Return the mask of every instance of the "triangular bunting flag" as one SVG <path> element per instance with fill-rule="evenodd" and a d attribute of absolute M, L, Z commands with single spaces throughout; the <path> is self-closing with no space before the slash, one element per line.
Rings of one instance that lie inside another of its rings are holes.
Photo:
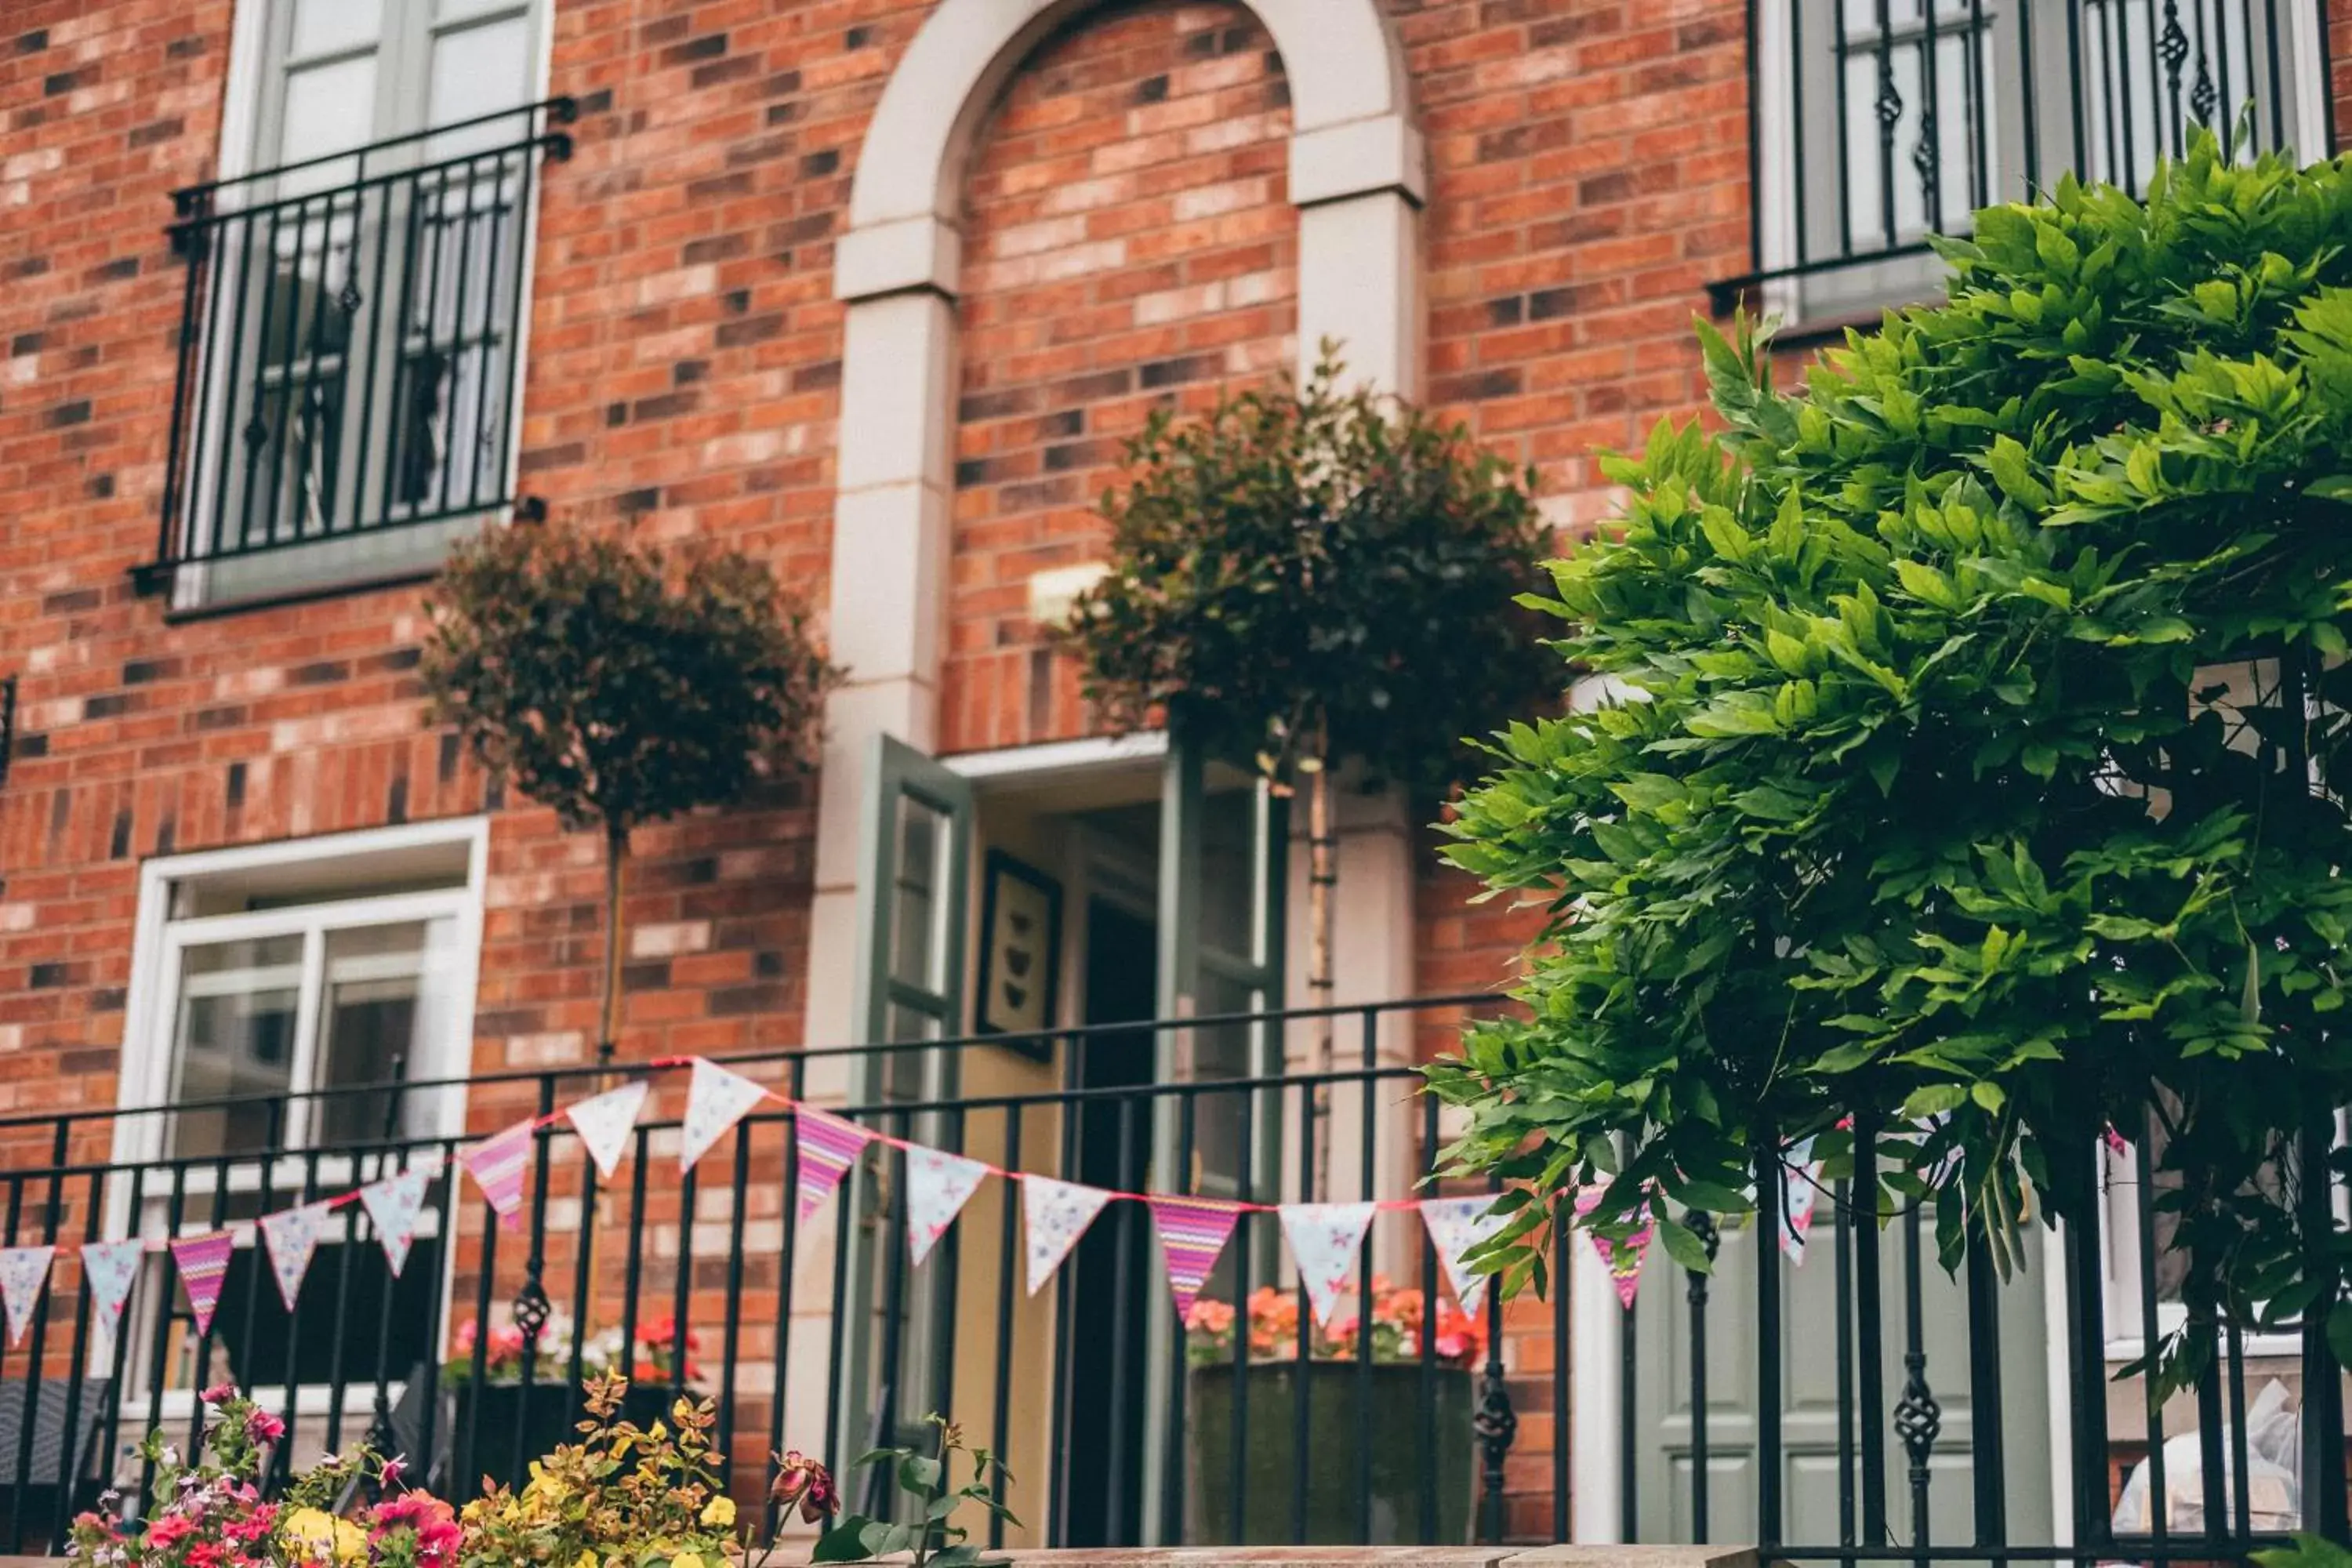
<path fill-rule="evenodd" d="M 436 1173 L 421 1164 L 359 1189 L 358 1198 L 376 1229 L 393 1276 L 397 1279 L 408 1257 L 427 1184 Z"/>
<path fill-rule="evenodd" d="M 13 1348 L 21 1341 L 34 1308 L 45 1289 L 56 1250 L 52 1245 L 0 1248 L 0 1310 L 4 1309 L 8 1343 Z"/>
<path fill-rule="evenodd" d="M 1227 1242 L 1242 1211 L 1234 1204 L 1174 1196 L 1146 1195 L 1161 1244 L 1181 1324 L 1188 1320 L 1195 1297 Z"/>
<path fill-rule="evenodd" d="M 600 1177 L 609 1181 L 625 1152 L 650 1088 L 642 1079 L 572 1105 L 564 1111 L 595 1165 Z"/>
<path fill-rule="evenodd" d="M 80 1250 L 85 1285 L 92 1300 L 100 1330 L 110 1334 L 119 1324 L 131 1290 L 142 1265 L 145 1250 L 143 1243 L 136 1238 L 112 1242 L 86 1243 Z"/>
<path fill-rule="evenodd" d="M 688 1102 L 681 1130 L 680 1169 L 690 1170 L 721 1137 L 769 1093 L 761 1084 L 698 1057 L 692 1062 Z"/>
<path fill-rule="evenodd" d="M 1793 1264 L 1801 1265 L 1806 1250 L 1809 1231 L 1820 1193 L 1818 1168 L 1811 1161 L 1812 1140 L 1805 1139 L 1790 1150 L 1781 1169 L 1780 1245 Z"/>
<path fill-rule="evenodd" d="M 190 1303 L 194 1327 L 199 1337 L 208 1332 L 219 1300 L 226 1270 L 234 1250 L 234 1235 L 226 1231 L 218 1231 L 172 1242 L 170 1249 Z"/>
<path fill-rule="evenodd" d="M 1104 1190 L 1032 1174 L 1021 1180 L 1027 1262 L 1027 1292 L 1034 1296 L 1054 1272 L 1112 1196 Z"/>
<path fill-rule="evenodd" d="M 1440 1262 L 1464 1312 L 1475 1317 L 1480 1308 L 1491 1276 L 1470 1269 L 1464 1260 L 1468 1252 L 1500 1231 L 1508 1216 L 1489 1213 L 1496 1199 L 1489 1195 L 1423 1200 L 1419 1206 Z"/>
<path fill-rule="evenodd" d="M 864 1128 L 805 1106 L 797 1112 L 797 1146 L 796 1202 L 799 1220 L 805 1222 L 828 1200 L 874 1135 Z"/>
<path fill-rule="evenodd" d="M 1355 1274 L 1362 1242 L 1376 1211 L 1376 1204 L 1366 1202 L 1347 1204 L 1291 1204 L 1279 1206 L 1280 1222 L 1318 1324 L 1328 1331 Z"/>
<path fill-rule="evenodd" d="M 1630 1311 L 1636 1297 L 1642 1263 L 1655 1233 L 1645 1203 L 1639 1211 L 1640 1226 L 1622 1243 L 1615 1243 L 1595 1232 L 1592 1237 L 1594 1247 L 1611 1274 L 1622 1306 Z M 1599 1201 L 1600 1190 L 1591 1189 L 1579 1194 L 1575 1204 L 1579 1214 L 1589 1212 Z"/>
<path fill-rule="evenodd" d="M 505 1228 L 512 1229 L 518 1225 L 524 1194 L 525 1174 L 538 1125 L 535 1120 L 526 1119 L 496 1133 L 465 1152 L 460 1161 Z"/>
<path fill-rule="evenodd" d="M 908 1232 L 913 1264 L 920 1266 L 964 1205 L 991 1172 L 990 1167 L 980 1162 L 927 1147 L 913 1147 L 906 1152 Z"/>
<path fill-rule="evenodd" d="M 257 1223 L 262 1243 L 268 1255 L 275 1281 L 288 1313 L 293 1313 L 302 1283 L 317 1247 L 331 1224 L 333 1212 L 331 1205 L 320 1202 L 261 1216 Z"/>

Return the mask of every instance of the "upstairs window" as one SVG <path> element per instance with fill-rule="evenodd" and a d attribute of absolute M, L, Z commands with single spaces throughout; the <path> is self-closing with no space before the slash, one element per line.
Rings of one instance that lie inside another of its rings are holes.
<path fill-rule="evenodd" d="M 568 152 L 566 103 L 535 103 L 544 14 L 541 0 L 244 0 L 260 7 L 243 115 L 232 114 L 227 145 L 246 150 L 218 183 L 177 193 L 173 241 L 188 265 L 169 488 L 152 586 L 166 587 L 183 609 L 430 571 L 453 538 L 510 503 L 535 179 L 541 158 Z"/>

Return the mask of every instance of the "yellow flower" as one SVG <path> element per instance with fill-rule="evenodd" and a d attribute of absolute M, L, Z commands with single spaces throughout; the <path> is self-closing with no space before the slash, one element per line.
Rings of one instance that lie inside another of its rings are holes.
<path fill-rule="evenodd" d="M 676 1554 L 670 1561 L 670 1568 L 705 1568 L 702 1560 L 698 1553 L 691 1552 L 685 1552 Z"/>
<path fill-rule="evenodd" d="M 700 1522 L 706 1526 L 719 1528 L 730 1528 L 736 1522 L 736 1505 L 731 1498 L 723 1494 L 715 1497 L 705 1506 L 700 1515 Z"/>
<path fill-rule="evenodd" d="M 572 1568 L 599 1568 L 599 1560 L 593 1549 L 583 1549 Z"/>
<path fill-rule="evenodd" d="M 295 1510 L 281 1522 L 281 1531 L 300 1560 L 310 1563 L 350 1563 L 363 1560 L 367 1553 L 367 1533 L 352 1521 L 334 1517 L 317 1508 Z"/>

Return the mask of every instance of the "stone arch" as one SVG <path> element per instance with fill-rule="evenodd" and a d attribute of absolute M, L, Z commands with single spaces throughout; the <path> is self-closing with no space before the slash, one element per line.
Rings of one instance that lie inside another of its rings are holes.
<path fill-rule="evenodd" d="M 1082 16 L 1097 0 L 938 0 L 887 81 L 857 155 L 847 227 L 835 246 L 835 296 L 845 304 L 830 597 L 832 653 L 850 672 L 831 707 L 820 795 L 805 1038 L 819 1045 L 848 1041 L 853 1031 L 862 800 L 876 737 L 888 734 L 927 752 L 935 748 L 947 617 L 956 370 L 954 302 L 960 289 L 961 185 L 971 151 L 1001 91 L 1046 35 Z M 1423 335 L 1419 215 L 1424 189 L 1423 146 L 1411 117 L 1404 58 L 1379 0 L 1242 0 L 1271 35 L 1291 88 L 1288 197 L 1299 210 L 1297 314 L 1299 356 L 1310 363 L 1322 338 L 1344 341 L 1352 376 L 1410 398 L 1419 392 Z"/>

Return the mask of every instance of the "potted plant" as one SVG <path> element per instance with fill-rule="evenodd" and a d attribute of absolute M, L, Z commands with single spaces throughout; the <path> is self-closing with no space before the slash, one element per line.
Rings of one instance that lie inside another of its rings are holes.
<path fill-rule="evenodd" d="M 1308 1321 L 1307 1356 L 1301 1361 L 1298 1293 L 1261 1286 L 1246 1302 L 1246 1319 L 1226 1301 L 1196 1300 L 1188 1321 L 1188 1540 L 1201 1545 L 1291 1541 L 1297 1523 L 1299 1453 L 1306 1447 L 1305 1541 L 1322 1543 L 1359 1542 L 1361 1475 L 1357 1435 L 1370 1444 L 1371 1545 L 1420 1540 L 1424 1475 L 1434 1473 L 1435 1541 L 1444 1543 L 1468 1540 L 1474 1484 L 1472 1370 L 1486 1352 L 1484 1321 L 1442 1297 L 1431 1325 L 1423 1291 L 1374 1278 L 1368 1369 L 1357 1365 L 1365 1340 L 1354 1311 L 1343 1312 L 1327 1330 Z M 1246 1409 L 1246 1431 L 1238 1526 L 1233 1486 L 1235 1444 Z M 1298 1426 L 1302 1377 L 1307 1426 Z M 1237 1355 L 1236 1334 L 1247 1334 L 1246 1357 Z M 1423 1332 L 1431 1335 L 1424 1366 Z"/>
<path fill-rule="evenodd" d="M 515 1482 L 516 1434 L 526 1459 L 547 1452 L 571 1436 L 584 1410 L 585 1388 L 575 1392 L 572 1384 L 572 1321 L 560 1310 L 550 1317 L 532 1352 L 521 1330 L 510 1323 L 493 1326 L 484 1345 L 476 1319 L 459 1325 L 441 1380 L 452 1395 L 449 1432 L 467 1478 Z M 587 1337 L 579 1347 L 583 1383 L 616 1373 L 629 1380 L 615 1413 L 623 1419 L 648 1426 L 659 1420 L 675 1397 L 696 1390 L 704 1370 L 693 1358 L 700 1347 L 699 1337 L 666 1316 L 637 1328 L 629 1355 L 622 1355 L 622 1331 L 615 1326 Z M 527 1361 L 530 1369 L 528 1392 L 523 1374 Z"/>

